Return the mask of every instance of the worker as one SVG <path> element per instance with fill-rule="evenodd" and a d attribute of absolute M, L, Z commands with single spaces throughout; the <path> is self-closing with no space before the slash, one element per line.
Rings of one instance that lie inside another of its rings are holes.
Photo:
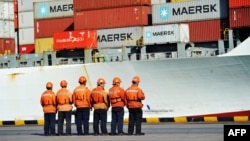
<path fill-rule="evenodd" d="M 53 89 L 53 83 L 51 82 L 47 82 L 46 85 L 46 89 L 42 94 L 40 99 L 40 103 L 43 108 L 44 116 L 44 135 L 47 136 L 54 136 L 55 134 L 55 119 L 57 111 L 56 108 L 56 96 L 52 89 Z"/>
<path fill-rule="evenodd" d="M 125 91 L 120 85 L 122 81 L 121 80 L 119 77 L 115 77 L 114 79 L 113 77 L 113 85 L 109 90 L 108 96 L 109 96 L 111 104 L 112 109 L 111 110 L 111 131 L 110 135 L 122 135 L 126 134 L 123 132 L 123 127 L 124 111 L 124 107 L 126 103 L 125 92 Z M 116 134 L 116 127 L 118 128 L 118 132 Z"/>
<path fill-rule="evenodd" d="M 138 76 L 134 76 L 132 80 L 132 85 L 128 88 L 126 89 L 125 93 L 127 102 L 127 106 L 129 113 L 128 133 L 128 135 L 133 135 L 134 131 L 134 125 L 136 128 L 135 135 L 143 135 L 146 133 L 141 132 L 141 126 L 143 113 L 142 108 L 143 107 L 142 100 L 146 99 L 145 98 L 145 96 L 143 90 L 138 86 L 140 82 L 140 77 Z"/>
<path fill-rule="evenodd" d="M 66 121 L 66 136 L 70 136 L 71 134 L 71 121 L 72 107 L 73 109 L 72 102 L 72 94 L 67 88 L 67 82 L 66 80 L 62 80 L 60 83 L 61 89 L 60 88 L 57 92 L 56 99 L 57 103 L 58 117 L 58 134 L 59 136 L 64 135 L 63 129 L 64 121 L 65 119 Z"/>
<path fill-rule="evenodd" d="M 90 98 L 90 94 L 91 92 L 86 85 L 87 80 L 86 77 L 82 76 L 80 76 L 78 81 L 80 85 L 75 88 L 73 92 L 73 102 L 76 108 L 76 118 L 77 134 L 80 135 L 88 135 L 89 133 L 89 120 L 91 107 Z M 84 132 L 83 134 L 83 130 L 84 128 Z"/>
<path fill-rule="evenodd" d="M 109 99 L 107 93 L 104 88 L 106 83 L 104 79 L 103 78 L 99 78 L 97 81 L 97 87 L 94 88 L 91 92 L 91 102 L 93 109 L 94 107 L 93 123 L 94 135 L 96 136 L 98 135 L 108 135 L 106 124 L 107 124 L 107 112 L 109 108 L 110 104 Z M 102 133 L 100 134 L 99 129 L 99 121 L 101 121 L 101 131 Z"/>

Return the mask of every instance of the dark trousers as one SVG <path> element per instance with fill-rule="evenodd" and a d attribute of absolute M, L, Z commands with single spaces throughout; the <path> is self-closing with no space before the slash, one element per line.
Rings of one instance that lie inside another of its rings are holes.
<path fill-rule="evenodd" d="M 71 117 L 72 111 L 59 111 L 58 114 L 58 134 L 61 135 L 63 134 L 63 128 L 64 120 L 66 120 L 66 134 L 71 134 Z"/>
<path fill-rule="evenodd" d="M 142 114 L 142 109 L 140 108 L 131 108 L 127 109 L 129 110 L 129 119 L 128 128 L 128 132 L 129 134 L 133 134 L 134 132 L 134 125 L 136 128 L 136 134 L 141 133 L 141 128 L 142 118 L 143 112 Z"/>
<path fill-rule="evenodd" d="M 121 133 L 123 133 L 123 124 L 124 112 L 124 108 L 122 107 L 113 107 L 111 112 L 112 112 L 111 127 L 111 134 L 116 134 L 116 126 L 118 129 L 118 134 Z"/>
<path fill-rule="evenodd" d="M 77 132 L 78 134 L 82 134 L 83 132 L 83 128 L 84 130 L 84 134 L 89 134 L 89 123 L 90 109 L 88 108 L 77 108 L 76 115 L 76 120 Z"/>
<path fill-rule="evenodd" d="M 54 135 L 55 133 L 55 119 L 56 113 L 44 113 L 44 123 L 45 121 L 44 126 L 44 134 L 47 135 Z"/>
<path fill-rule="evenodd" d="M 104 109 L 96 109 L 94 110 L 94 114 L 93 119 L 94 117 L 93 124 L 94 134 L 99 134 L 99 121 L 101 121 L 101 131 L 103 134 L 107 134 L 107 126 L 106 128 L 107 120 L 107 111 Z"/>

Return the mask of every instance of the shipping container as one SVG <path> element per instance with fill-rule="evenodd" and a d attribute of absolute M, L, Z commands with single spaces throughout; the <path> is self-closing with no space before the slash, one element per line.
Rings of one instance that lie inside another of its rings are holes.
<path fill-rule="evenodd" d="M 10 39 L 4 38 L 6 39 L 1 38 L 0 41 L 0 54 L 3 54 L 1 55 L 6 54 L 15 54 L 16 50 L 15 52 L 15 40 L 12 38 L 8 38 Z"/>
<path fill-rule="evenodd" d="M 185 42 L 189 42 L 189 28 L 187 24 L 171 24 L 167 25 L 160 25 L 148 26 L 143 28 L 143 42 L 145 45 L 160 44 L 172 43 Z"/>
<path fill-rule="evenodd" d="M 19 0 L 15 0 L 13 1 L 14 3 L 14 13 L 17 13 L 18 11 L 18 2 L 17 1 Z"/>
<path fill-rule="evenodd" d="M 35 34 L 35 38 L 42 38 L 49 37 L 53 37 L 53 34 L 56 32 L 70 31 L 74 30 L 74 23 L 73 25 L 74 18 L 72 17 L 70 18 L 65 18 L 51 19 L 35 20 L 34 22 Z"/>
<path fill-rule="evenodd" d="M 151 5 L 156 4 L 164 4 L 169 0 L 151 0 Z"/>
<path fill-rule="evenodd" d="M 103 9 L 116 8 L 122 7 L 137 6 L 150 6 L 151 4 L 151 0 L 74 0 L 74 11 L 78 11 L 95 10 Z"/>
<path fill-rule="evenodd" d="M 19 45 L 18 48 L 18 53 L 21 54 L 29 54 L 34 53 L 35 49 L 35 45 L 33 44 L 29 44 L 25 45 Z"/>
<path fill-rule="evenodd" d="M 34 28 L 21 28 L 23 29 L 19 29 L 18 36 L 19 41 L 19 45 L 34 44 Z"/>
<path fill-rule="evenodd" d="M 33 11 L 30 11 L 26 12 L 19 12 L 18 15 L 18 22 L 19 26 L 17 26 L 21 29 L 22 28 L 29 28 L 34 27 L 34 16 Z"/>
<path fill-rule="evenodd" d="M 208 42 L 217 41 L 224 38 L 222 38 L 222 37 L 224 29 L 229 26 L 225 20 L 209 20 L 207 21 L 199 21 L 189 22 L 187 23 L 189 27 L 190 38 L 190 42 L 196 42 L 194 43 L 201 42 Z"/>
<path fill-rule="evenodd" d="M 15 36 L 14 21 L 2 20 L 0 20 L 0 38 L 14 38 Z"/>
<path fill-rule="evenodd" d="M 14 13 L 14 29 L 18 29 L 18 13 Z"/>
<path fill-rule="evenodd" d="M 74 24 L 75 30 L 88 29 L 98 29 L 115 28 L 126 27 L 139 26 L 148 25 L 149 20 L 148 16 L 150 13 L 150 7 L 148 6 L 135 6 L 131 7 L 115 8 L 110 9 L 94 10 L 78 12 L 75 12 L 74 20 Z"/>
<path fill-rule="evenodd" d="M 0 20 L 14 20 L 14 3 L 12 2 L 1 2 L 0 0 Z"/>
<path fill-rule="evenodd" d="M 50 0 L 18 0 L 17 2 L 18 8 L 18 12 L 22 12 L 33 11 L 33 3 L 37 2 L 52 1 Z"/>
<path fill-rule="evenodd" d="M 250 13 L 250 7 L 246 7 L 248 8 L 235 8 L 229 9 L 229 13 L 230 17 L 229 20 L 230 28 L 248 27 L 250 27 L 250 17 L 249 19 Z"/>
<path fill-rule="evenodd" d="M 37 19 L 45 19 L 56 18 L 73 17 L 73 0 L 59 0 L 55 1 L 51 1 L 41 2 L 34 3 L 34 18 Z"/>
<path fill-rule="evenodd" d="M 53 40 L 54 38 L 54 50 L 74 49 L 87 48 L 97 48 L 97 34 L 96 30 L 77 30 L 73 31 L 63 32 L 58 32 L 54 33 Z"/>
<path fill-rule="evenodd" d="M 205 20 L 221 19 L 226 18 L 228 17 L 228 13 L 227 0 L 206 0 L 208 1 L 200 0 L 196 0 L 194 1 L 187 2 L 181 3 L 169 3 L 156 5 L 152 5 L 152 22 L 154 25 L 157 24 L 176 23 L 196 21 Z"/>
<path fill-rule="evenodd" d="M 174 2 L 182 2 L 195 1 L 193 0 L 171 0 L 169 1 L 173 3 Z"/>
<path fill-rule="evenodd" d="M 110 48 L 126 46 L 138 46 L 140 41 L 142 38 L 142 27 L 138 26 L 139 27 L 131 27 L 121 28 L 103 29 L 97 30 L 97 31 L 98 39 L 97 37 L 98 43 L 98 48 Z"/>
<path fill-rule="evenodd" d="M 237 8 L 250 7 L 250 0 L 228 0 L 229 6 L 229 8 Z"/>
<path fill-rule="evenodd" d="M 54 46 L 53 41 L 53 37 L 49 37 L 47 38 L 36 38 L 35 41 L 35 53 L 42 53 L 50 51 L 54 51 L 53 46 Z"/>

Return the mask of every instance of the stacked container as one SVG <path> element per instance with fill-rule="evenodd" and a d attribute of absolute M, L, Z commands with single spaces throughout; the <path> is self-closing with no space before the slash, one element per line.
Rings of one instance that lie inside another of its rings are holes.
<path fill-rule="evenodd" d="M 0 53 L 1 57 L 3 55 L 10 54 L 14 54 L 16 53 L 15 42 L 15 26 L 14 22 L 15 18 L 14 13 L 14 1 L 0 1 Z"/>
<path fill-rule="evenodd" d="M 224 27 L 227 27 L 225 20 L 228 16 L 228 11 L 227 0 L 211 0 L 207 1 L 201 0 L 193 0 L 195 1 L 177 2 L 168 3 L 164 4 L 152 5 L 152 23 L 155 25 L 161 24 L 180 23 L 185 23 L 189 25 L 190 37 L 190 42 L 204 42 L 217 41 L 222 38 L 222 32 Z"/>
<path fill-rule="evenodd" d="M 248 0 L 229 0 L 229 20 L 230 28 L 237 28 L 246 27 L 250 27 L 250 17 L 249 19 L 250 11 L 250 1 Z"/>
<path fill-rule="evenodd" d="M 53 38 L 54 33 L 59 32 L 67 31 L 71 31 L 74 29 L 73 20 L 73 0 L 55 0 L 53 1 L 37 2 L 33 4 L 34 6 L 34 27 L 35 47 L 35 53 L 42 53 L 48 51 L 54 51 L 54 47 Z"/>
<path fill-rule="evenodd" d="M 18 53 L 21 54 L 27 54 L 34 53 L 35 51 L 35 46 L 34 27 L 34 12 L 33 3 L 37 2 L 41 2 L 48 1 L 50 0 L 18 0 L 17 6 L 18 6 L 18 45 Z"/>

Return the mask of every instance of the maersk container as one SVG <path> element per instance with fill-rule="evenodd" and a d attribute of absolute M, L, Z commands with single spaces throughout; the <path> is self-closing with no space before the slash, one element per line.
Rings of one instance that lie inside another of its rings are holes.
<path fill-rule="evenodd" d="M 156 4 L 165 4 L 167 0 L 151 0 L 151 5 Z"/>
<path fill-rule="evenodd" d="M 250 0 L 228 0 L 229 6 L 229 8 L 237 8 L 250 7 Z"/>
<path fill-rule="evenodd" d="M 53 37 L 53 35 L 55 32 L 72 31 L 74 29 L 73 22 L 74 21 L 73 17 L 69 17 L 71 18 L 65 18 L 51 19 L 35 20 L 34 22 L 34 26 L 35 32 L 34 30 L 35 35 L 35 39 L 36 38 Z"/>
<path fill-rule="evenodd" d="M 247 8 L 235 8 L 229 9 L 229 13 L 230 17 L 229 20 L 230 28 L 248 27 L 250 27 L 250 17 L 249 19 L 250 13 L 250 7 L 245 7 Z"/>
<path fill-rule="evenodd" d="M 2 20 L 0 20 L 0 38 L 15 38 L 15 32 L 14 25 L 14 21 Z"/>
<path fill-rule="evenodd" d="M 34 27 L 34 16 L 33 11 L 30 11 L 26 12 L 19 12 L 18 15 L 18 19 L 19 29 L 24 28 L 29 28 Z"/>
<path fill-rule="evenodd" d="M 73 17 L 73 0 L 55 0 L 57 1 L 52 1 L 40 2 L 34 3 L 34 18 L 37 19 L 41 19 L 58 18 L 69 17 Z"/>
<path fill-rule="evenodd" d="M 223 31 L 228 25 L 226 21 L 218 19 L 216 20 L 199 21 L 189 22 L 187 23 L 189 27 L 190 38 L 190 42 L 196 42 L 194 43 L 201 42 L 208 42 L 217 41 L 221 39 L 222 39 Z"/>
<path fill-rule="evenodd" d="M 126 27 L 139 26 L 148 25 L 149 21 L 148 15 L 150 14 L 150 7 L 148 6 L 133 6 L 133 7 L 113 8 L 109 9 L 93 10 L 87 11 L 75 12 L 74 19 L 74 24 L 75 30 L 86 29 L 98 29 L 115 28 Z"/>
<path fill-rule="evenodd" d="M 18 8 L 18 12 L 22 12 L 33 11 L 33 3 L 37 2 L 52 1 L 50 0 L 18 0 L 17 2 Z"/>
<path fill-rule="evenodd" d="M 124 46 L 137 46 L 139 41 L 142 39 L 142 27 L 138 26 L 139 27 L 131 27 L 119 28 L 105 29 L 97 30 L 97 34 L 98 48 L 113 48 L 117 47 L 118 48 Z"/>
<path fill-rule="evenodd" d="M 172 43 L 185 42 L 189 42 L 189 26 L 188 28 L 187 24 L 170 24 L 168 25 L 161 25 L 145 26 L 143 29 L 143 42 L 145 45 L 160 44 Z"/>
<path fill-rule="evenodd" d="M 227 0 L 197 0 L 193 1 L 187 2 L 169 3 L 156 5 L 152 5 L 152 23 L 155 24 L 176 23 L 183 22 L 187 22 L 203 20 L 209 20 L 226 18 L 228 17 L 228 13 Z"/>
<path fill-rule="evenodd" d="M 34 44 L 34 29 L 33 27 L 31 28 L 25 28 L 19 29 L 18 35 L 19 39 L 19 45 Z"/>
<path fill-rule="evenodd" d="M 93 10 L 103 9 L 114 8 L 124 7 L 133 6 L 141 6 L 146 5 L 150 6 L 151 4 L 151 0 L 74 0 L 74 11 L 78 11 Z"/>
<path fill-rule="evenodd" d="M 1 2 L 0 0 L 0 20 L 14 20 L 14 3 L 12 2 Z"/>

